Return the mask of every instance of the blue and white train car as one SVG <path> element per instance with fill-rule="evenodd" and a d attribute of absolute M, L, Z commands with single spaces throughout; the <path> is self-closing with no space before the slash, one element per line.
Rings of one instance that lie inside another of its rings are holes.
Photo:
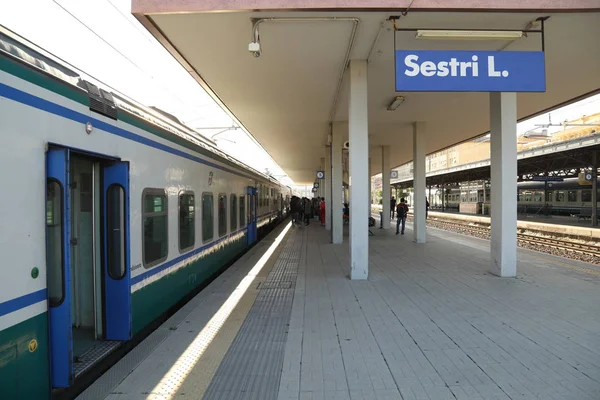
<path fill-rule="evenodd" d="M 175 120 L 104 89 L 0 25 L 0 181 L 2 185 L 0 223 L 0 399 L 46 399 L 53 389 L 69 388 L 95 361 L 129 340 L 224 268 L 282 219 L 286 216 L 291 189 L 231 158 Z"/>

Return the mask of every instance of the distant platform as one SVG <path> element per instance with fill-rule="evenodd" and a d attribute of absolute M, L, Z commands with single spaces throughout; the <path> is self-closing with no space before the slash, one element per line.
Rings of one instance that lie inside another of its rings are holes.
<path fill-rule="evenodd" d="M 519 216 L 517 224 L 518 228 L 544 231 L 568 235 L 580 236 L 600 239 L 600 229 L 592 227 L 590 220 L 577 222 L 577 218 L 557 216 L 536 216 Z M 438 212 L 430 211 L 429 215 L 433 217 L 438 217 L 446 219 L 453 219 L 483 223 L 489 224 L 490 220 L 489 216 L 466 214 L 447 212 Z"/>
<path fill-rule="evenodd" d="M 540 230 L 570 235 L 574 235 L 600 239 L 600 227 L 592 227 L 590 219 L 580 220 L 576 217 L 562 216 L 518 215 L 518 228 Z M 447 211 L 443 212 L 436 210 L 430 210 L 429 215 L 433 217 L 438 217 L 446 219 L 454 219 L 486 224 L 490 223 L 490 217 L 481 215 L 460 213 Z M 378 219 L 378 213 L 381 208 L 378 206 L 372 205 L 373 216 Z M 412 207 L 409 214 L 412 214 Z"/>

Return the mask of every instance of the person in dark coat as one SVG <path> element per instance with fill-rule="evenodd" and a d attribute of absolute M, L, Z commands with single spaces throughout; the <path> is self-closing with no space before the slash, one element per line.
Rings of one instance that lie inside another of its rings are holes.
<path fill-rule="evenodd" d="M 292 223 L 298 223 L 299 213 L 299 206 L 300 200 L 297 196 L 293 195 L 290 201 L 290 205 L 292 217 Z"/>
<path fill-rule="evenodd" d="M 309 198 L 304 198 L 303 206 L 304 208 L 304 219 L 305 225 L 309 226 L 311 215 L 312 217 L 313 210 L 312 206 L 312 202 Z"/>

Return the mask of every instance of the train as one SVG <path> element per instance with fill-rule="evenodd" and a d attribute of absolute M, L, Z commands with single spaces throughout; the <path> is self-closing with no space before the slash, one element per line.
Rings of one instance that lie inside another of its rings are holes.
<path fill-rule="evenodd" d="M 288 216 L 291 188 L 221 152 L 218 147 L 165 112 L 138 103 L 85 74 L 8 29 L 0 27 L 0 180 L 3 186 L 0 213 L 0 399 L 49 399 L 52 394 L 68 390 L 101 359 L 133 339 L 213 278 Z"/>
<path fill-rule="evenodd" d="M 542 181 L 521 181 L 517 183 L 517 205 L 519 213 L 528 214 L 561 215 L 565 216 L 580 215 L 586 210 L 592 210 L 592 185 L 581 185 L 578 178 L 564 178 L 563 181 L 548 182 L 546 187 L 546 183 Z M 445 209 L 452 211 L 459 211 L 461 204 L 490 203 L 491 187 L 487 185 L 485 191 L 481 183 L 474 184 L 463 187 L 453 187 L 445 189 Z M 432 190 L 432 196 L 435 202 L 435 208 L 441 208 L 441 191 Z M 600 189 L 596 198 L 600 201 Z"/>

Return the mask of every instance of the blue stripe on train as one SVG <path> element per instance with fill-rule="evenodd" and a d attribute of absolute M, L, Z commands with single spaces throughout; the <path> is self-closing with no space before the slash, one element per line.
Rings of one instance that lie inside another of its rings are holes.
<path fill-rule="evenodd" d="M 9 300 L 0 304 L 0 316 L 2 316 L 27 307 L 47 299 L 47 289 L 41 289 L 41 290 L 22 296 Z"/>

